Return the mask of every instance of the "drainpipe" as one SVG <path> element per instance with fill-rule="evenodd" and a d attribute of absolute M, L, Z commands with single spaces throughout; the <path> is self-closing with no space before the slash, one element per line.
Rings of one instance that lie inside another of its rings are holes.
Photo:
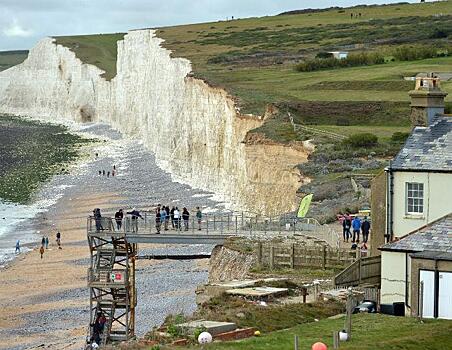
<path fill-rule="evenodd" d="M 435 259 L 434 278 L 434 305 L 433 316 L 434 318 L 438 318 L 439 310 L 439 278 L 438 261 L 439 260 Z"/>
<path fill-rule="evenodd" d="M 390 161 L 389 166 L 385 169 L 387 180 L 386 208 L 386 233 L 385 235 L 386 239 L 386 243 L 387 243 L 393 240 L 393 206 L 394 184 L 394 177 L 392 167 L 392 161 Z"/>

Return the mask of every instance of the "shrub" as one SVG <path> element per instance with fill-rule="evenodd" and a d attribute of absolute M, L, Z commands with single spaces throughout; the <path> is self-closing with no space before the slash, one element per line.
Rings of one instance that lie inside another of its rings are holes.
<path fill-rule="evenodd" d="M 372 147 L 377 145 L 378 143 L 378 138 L 376 135 L 369 133 L 357 133 L 359 134 L 354 134 L 350 136 L 346 139 L 344 141 L 345 144 L 354 147 Z"/>
<path fill-rule="evenodd" d="M 413 46 L 403 45 L 396 48 L 392 54 L 396 60 L 403 61 L 409 61 L 418 60 L 437 57 L 438 55 L 438 51 L 436 47 L 430 46 Z"/>
<path fill-rule="evenodd" d="M 404 143 L 410 134 L 411 133 L 401 132 L 396 132 L 392 134 L 391 138 L 391 142 L 394 143 Z"/>
<path fill-rule="evenodd" d="M 384 56 L 379 53 L 369 52 L 371 53 L 362 52 L 360 53 L 355 53 L 349 54 L 347 58 L 343 59 L 337 59 L 333 57 L 323 58 L 317 58 L 305 61 L 297 65 L 295 69 L 298 71 L 303 72 L 317 71 L 318 70 L 332 68 L 341 68 L 359 66 L 379 64 L 385 63 Z"/>

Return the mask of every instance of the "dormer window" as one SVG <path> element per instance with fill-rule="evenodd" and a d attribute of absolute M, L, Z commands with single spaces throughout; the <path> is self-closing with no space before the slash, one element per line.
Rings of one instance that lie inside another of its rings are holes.
<path fill-rule="evenodd" d="M 424 183 L 406 183 L 406 214 L 412 214 L 416 215 L 424 213 Z"/>

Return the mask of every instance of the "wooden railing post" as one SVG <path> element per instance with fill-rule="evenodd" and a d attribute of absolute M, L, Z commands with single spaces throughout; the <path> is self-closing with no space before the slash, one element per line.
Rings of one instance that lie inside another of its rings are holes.
<path fill-rule="evenodd" d="M 322 259 L 323 257 L 322 262 L 322 267 L 325 271 L 326 267 L 326 256 L 327 250 L 326 252 L 326 247 L 327 246 L 323 245 L 322 254 L 323 254 Z"/>
<path fill-rule="evenodd" d="M 259 242 L 258 245 L 257 249 L 258 249 L 257 253 L 258 257 L 258 265 L 260 269 L 263 265 L 263 260 L 262 262 L 263 256 L 262 258 L 263 253 L 262 248 L 263 250 L 262 242 Z"/>
<path fill-rule="evenodd" d="M 275 248 L 272 244 L 270 247 L 270 269 L 273 269 L 275 264 L 274 258 L 275 258 L 274 256 Z"/>
<path fill-rule="evenodd" d="M 291 247 L 291 255 L 290 253 L 291 261 L 291 268 L 294 269 L 295 267 L 295 243 L 293 243 Z"/>

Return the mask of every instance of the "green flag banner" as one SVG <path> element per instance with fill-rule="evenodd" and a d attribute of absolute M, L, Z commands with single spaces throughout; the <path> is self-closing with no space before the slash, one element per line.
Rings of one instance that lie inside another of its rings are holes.
<path fill-rule="evenodd" d="M 306 215 L 309 209 L 313 195 L 314 194 L 310 194 L 308 195 L 307 195 L 301 200 L 298 212 L 297 217 L 302 218 L 304 218 Z"/>

